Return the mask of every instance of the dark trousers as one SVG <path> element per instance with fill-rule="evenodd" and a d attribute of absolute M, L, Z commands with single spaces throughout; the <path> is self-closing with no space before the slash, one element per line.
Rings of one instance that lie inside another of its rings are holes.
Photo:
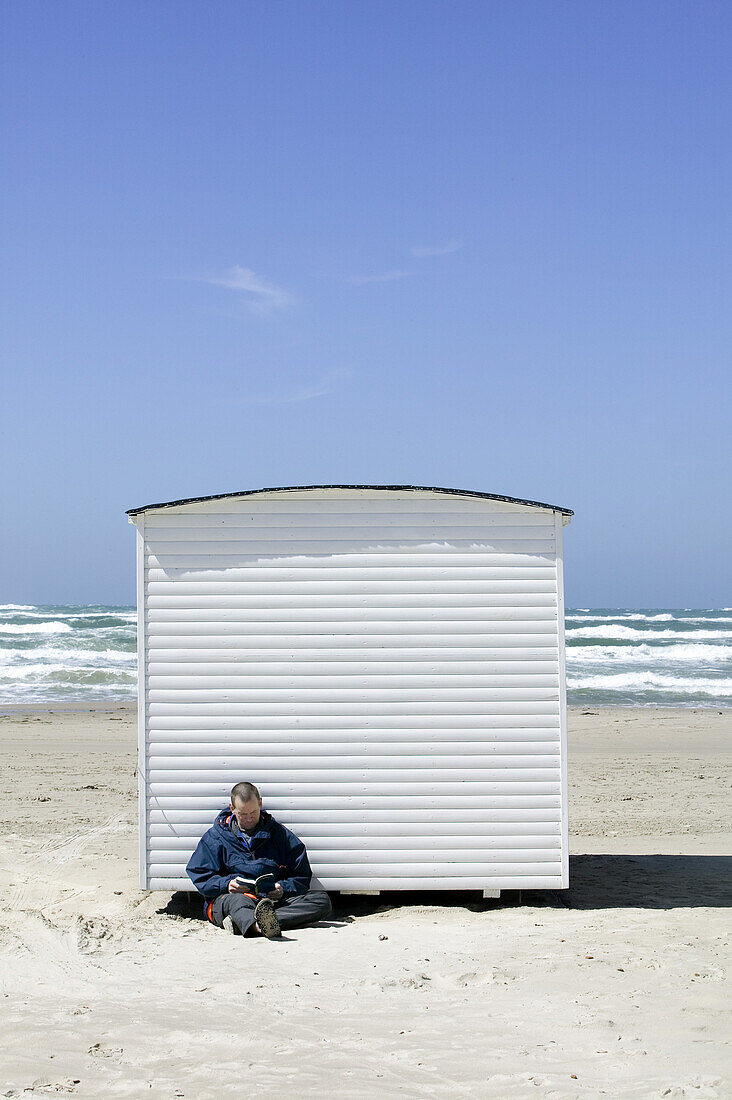
<path fill-rule="evenodd" d="M 275 903 L 278 919 L 282 930 L 303 927 L 328 917 L 333 912 L 330 900 L 325 890 L 311 889 L 307 894 Z M 212 923 L 222 928 L 224 918 L 229 915 L 242 935 L 246 934 L 255 923 L 254 910 L 256 903 L 255 899 L 244 894 L 235 892 L 221 894 L 214 901 L 210 911 Z"/>

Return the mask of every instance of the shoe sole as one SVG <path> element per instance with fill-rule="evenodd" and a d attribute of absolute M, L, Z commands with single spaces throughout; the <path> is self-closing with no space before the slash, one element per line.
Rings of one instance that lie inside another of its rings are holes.
<path fill-rule="evenodd" d="M 281 932 L 280 926 L 275 909 L 272 903 L 269 899 L 264 899 L 257 904 L 254 911 L 255 920 L 263 935 L 267 938 L 271 939 L 280 936 Z"/>
<path fill-rule="evenodd" d="M 227 932 L 233 935 L 236 935 L 238 931 L 233 921 L 233 918 L 228 914 L 223 920 L 222 924 L 222 928 Z"/>

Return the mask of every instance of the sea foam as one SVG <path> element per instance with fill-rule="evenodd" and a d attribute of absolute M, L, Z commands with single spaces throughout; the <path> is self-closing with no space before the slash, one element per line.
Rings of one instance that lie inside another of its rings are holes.
<path fill-rule="evenodd" d="M 683 677 L 676 677 L 645 671 L 610 674 L 599 676 L 579 677 L 568 675 L 567 687 L 578 691 L 590 689 L 606 692 L 633 691 L 653 692 L 657 691 L 679 695 L 694 695 L 701 694 L 713 696 L 732 697 L 732 680 Z"/>
<path fill-rule="evenodd" d="M 68 633 L 72 631 L 72 626 L 67 623 L 52 621 L 52 622 L 36 624 L 16 624 L 0 623 L 0 633 L 9 634 L 26 635 L 38 633 L 51 634 Z"/>

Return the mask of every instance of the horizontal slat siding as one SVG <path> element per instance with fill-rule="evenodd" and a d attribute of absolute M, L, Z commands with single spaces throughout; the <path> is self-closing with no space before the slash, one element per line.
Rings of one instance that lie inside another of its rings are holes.
<path fill-rule="evenodd" d="M 257 775 L 256 782 L 273 789 L 278 783 L 294 787 L 292 776 L 297 775 L 297 784 L 322 783 L 323 788 L 336 783 L 340 789 L 363 789 L 363 783 L 383 783 L 387 791 L 400 765 L 388 761 L 384 768 L 371 761 L 361 766 L 341 761 L 327 762 L 320 759 L 294 762 L 284 759 L 276 763 L 251 762 L 248 770 Z M 188 790 L 200 789 L 202 793 L 224 791 L 235 783 L 240 764 L 217 766 L 211 763 L 192 772 L 157 761 L 154 765 L 150 762 L 149 773 L 155 781 L 150 791 L 182 787 Z M 555 761 L 540 767 L 534 764 L 523 767 L 488 766 L 479 762 L 471 765 L 471 774 L 480 774 L 481 789 L 493 791 L 512 789 L 517 786 L 543 793 L 553 793 L 559 780 L 559 770 Z M 409 765 L 409 776 L 400 780 L 403 790 L 412 790 L 414 785 L 420 791 L 450 785 L 451 790 L 477 781 L 463 779 L 466 764 L 446 764 L 436 759 L 431 766 Z M 189 774 L 195 774 L 196 783 L 190 781 Z"/>
<path fill-rule="evenodd" d="M 420 873 L 438 869 L 443 873 L 456 875 L 462 870 L 478 873 L 488 861 L 493 867 L 511 869 L 520 863 L 523 870 L 547 870 L 542 865 L 553 865 L 558 862 L 556 850 L 538 848 L 528 849 L 477 849 L 466 851 L 455 848 L 451 851 L 428 849 L 413 849 L 401 846 L 398 852 L 383 849 L 371 852 L 346 850 L 338 851 L 319 851 L 316 856 L 320 872 L 337 875 L 343 872 L 344 859 L 348 859 L 348 873 L 379 873 L 388 876 L 409 867 L 408 874 L 414 875 L 417 866 Z M 185 851 L 158 850 L 149 853 L 151 861 L 151 874 L 162 876 L 165 872 L 184 873 L 189 856 Z"/>
<path fill-rule="evenodd" d="M 389 543 L 443 541 L 450 543 L 514 540 L 555 539 L 553 520 L 548 512 L 549 522 L 515 522 L 513 518 L 477 522 L 459 515 L 444 520 L 432 519 L 428 522 L 418 517 L 408 523 L 396 515 L 399 522 L 393 523 L 387 521 L 357 524 L 338 517 L 336 522 L 319 523 L 317 514 L 304 518 L 302 522 L 276 525 L 267 520 L 243 525 L 224 524 L 210 527 L 169 527 L 151 531 L 146 529 L 147 544 L 183 542 L 195 550 L 198 543 L 215 541 L 219 544 L 245 541 L 250 544 L 275 542 L 286 540 L 295 542 L 323 540 L 332 543 L 355 540 L 384 541 Z"/>
<path fill-rule="evenodd" d="M 346 869 L 344 860 L 318 860 L 318 875 L 327 873 L 336 882 L 342 876 L 361 875 L 381 879 L 392 879 L 400 890 L 404 881 L 430 872 L 455 879 L 457 889 L 463 874 L 477 876 L 485 872 L 488 864 L 493 871 L 499 870 L 504 874 L 519 877 L 525 875 L 551 872 L 554 867 L 558 866 L 555 853 L 546 853 L 547 860 L 519 861 L 515 853 L 507 853 L 503 856 L 492 854 L 482 860 L 461 861 L 454 856 L 448 861 L 430 858 L 426 855 L 418 862 L 392 862 L 378 857 L 349 862 Z M 163 878 L 167 875 L 179 875 L 184 870 L 186 861 L 174 862 L 156 862 L 150 861 L 149 870 L 152 877 Z M 162 857 L 168 853 L 159 853 Z"/>
<path fill-rule="evenodd" d="M 492 835 L 490 829 L 505 828 L 503 835 L 519 835 L 523 829 L 531 830 L 542 825 L 558 831 L 561 827 L 559 806 L 535 806 L 521 807 L 489 804 L 482 799 L 477 806 L 463 806 L 462 801 L 454 801 L 448 809 L 441 803 L 431 807 L 415 799 L 408 807 L 392 805 L 397 800 L 391 799 L 373 805 L 371 800 L 348 798 L 326 807 L 296 806 L 286 800 L 268 800 L 268 804 L 282 822 L 299 833 L 317 835 L 317 830 L 329 829 L 336 835 L 382 835 L 385 828 L 394 830 L 394 836 L 412 835 L 416 829 L 420 835 L 442 835 L 443 831 L 461 832 L 465 835 L 481 834 Z M 149 800 L 148 809 L 150 827 L 171 828 L 189 831 L 191 836 L 199 836 L 208 828 L 219 807 L 216 797 L 180 807 L 166 804 L 162 809 L 156 800 Z"/>
<path fill-rule="evenodd" d="M 560 830 L 560 822 L 508 822 L 488 823 L 482 821 L 472 823 L 468 832 L 464 822 L 441 822 L 439 837 L 425 836 L 424 824 L 406 822 L 370 823 L 368 837 L 364 836 L 363 822 L 317 824 L 312 822 L 299 828 L 299 836 L 308 846 L 336 848 L 342 843 L 348 847 L 392 847 L 395 841 L 408 837 L 411 847 L 471 847 L 476 842 L 507 847 L 519 846 L 537 840 L 553 843 Z M 208 823 L 196 824 L 192 822 L 177 824 L 167 822 L 160 824 L 151 824 L 149 828 L 150 837 L 166 841 L 165 847 L 181 847 L 186 844 L 195 844 L 208 827 Z"/>
<path fill-rule="evenodd" d="M 318 647 L 316 668 L 331 665 L 346 671 L 390 663 L 431 665 L 435 662 L 459 662 L 464 668 L 474 665 L 510 669 L 517 662 L 531 666 L 535 663 L 557 663 L 557 647 L 522 647 L 487 650 L 480 646 L 447 648 L 435 645 L 431 648 L 383 646 L 376 648 L 333 647 L 332 641 L 330 648 Z M 299 648 L 212 649 L 157 649 L 148 666 L 150 672 L 184 668 L 194 672 L 200 667 L 206 671 L 224 670 L 229 672 L 246 667 L 268 668 L 285 663 L 293 666 L 299 671 L 309 671 L 314 659 L 313 647 L 309 640 Z"/>
<path fill-rule="evenodd" d="M 277 754 L 290 756 L 307 755 L 351 758 L 368 752 L 370 760 L 377 756 L 405 756 L 412 760 L 422 759 L 419 754 L 420 746 L 426 760 L 445 755 L 461 760 L 477 755 L 492 759 L 512 756 L 522 760 L 535 756 L 559 756 L 559 735 L 552 734 L 544 740 L 519 739 L 499 741 L 483 736 L 471 741 L 469 731 L 451 731 L 447 734 L 435 732 L 435 737 L 425 744 L 424 731 L 412 731 L 411 738 L 394 731 L 360 731 L 358 736 L 343 737 L 341 731 L 319 731 L 317 738 L 308 732 L 278 731 L 270 735 L 252 733 L 244 744 L 236 733 L 226 743 L 218 732 L 184 731 L 190 735 L 183 739 L 177 731 L 151 733 L 148 742 L 148 753 L 168 756 L 205 754 L 209 758 L 216 753 L 248 760 L 254 757 L 271 758 L 273 744 L 277 746 Z"/>
<path fill-rule="evenodd" d="M 421 892 L 426 891 L 523 890 L 558 889 L 563 887 L 560 865 L 557 869 L 552 866 L 553 873 L 541 875 L 529 874 L 522 871 L 512 875 L 505 874 L 468 876 L 461 872 L 453 877 L 441 875 L 391 879 L 375 875 L 372 871 L 359 877 L 337 878 L 333 875 L 324 873 L 318 876 L 322 887 L 328 891 L 354 892 L 377 889 Z M 193 890 L 190 880 L 183 876 L 170 875 L 165 877 L 149 877 L 148 888 L 153 891 Z"/>
<path fill-rule="evenodd" d="M 383 718 L 407 718 L 410 724 L 418 717 L 421 725 L 426 718 L 439 717 L 441 722 L 456 721 L 463 716 L 473 716 L 481 722 L 510 715 L 520 717 L 522 723 L 532 714 L 550 716 L 558 723 L 559 711 L 557 698 L 542 700 L 510 698 L 514 694 L 509 691 L 509 700 L 491 699 L 462 702 L 451 700 L 414 698 L 408 701 L 391 702 L 383 699 L 363 701 L 331 700 L 308 702 L 300 699 L 289 702 L 284 699 L 263 703 L 248 700 L 232 702 L 215 699 L 208 702 L 193 702 L 177 699 L 173 702 L 148 702 L 148 716 L 152 721 L 160 717 L 174 717 L 181 720 L 206 718 L 210 720 L 227 717 L 241 722 L 243 729 L 252 719 L 273 718 L 291 720 L 296 724 L 309 718 L 342 720 L 345 728 L 358 728 L 367 723 L 379 724 Z M 361 719 L 360 724 L 348 721 L 357 717 Z"/>
<path fill-rule="evenodd" d="M 451 675 L 448 670 L 440 674 L 407 675 L 397 668 L 387 675 L 359 676 L 331 673 L 303 675 L 282 672 L 279 676 L 248 670 L 245 665 L 234 676 L 190 675 L 148 675 L 149 696 L 150 700 L 174 698 L 196 702 L 204 691 L 213 702 L 219 699 L 262 702 L 268 699 L 301 699 L 307 702 L 326 690 L 331 700 L 351 700 L 374 699 L 377 692 L 387 698 L 412 699 L 415 689 L 420 695 L 427 689 L 434 698 L 460 701 L 505 698 L 508 691 L 516 698 L 519 691 L 526 692 L 525 698 L 534 698 L 533 691 L 542 690 L 547 687 L 556 690 L 556 673 L 523 675 L 502 672 L 491 675 Z M 237 684 L 238 690 L 232 689 L 232 683 Z"/>
<path fill-rule="evenodd" d="M 445 593 L 441 592 L 415 593 L 404 592 L 384 593 L 375 598 L 366 592 L 358 594 L 286 594 L 275 587 L 271 593 L 249 594 L 242 590 L 240 594 L 177 594 L 172 590 L 166 594 L 148 594 L 147 601 L 148 613 L 158 609 L 179 609 L 191 612 L 226 609 L 235 610 L 260 609 L 267 612 L 279 608 L 287 609 L 290 617 L 299 610 L 306 618 L 309 610 L 350 612 L 350 618 L 357 619 L 361 608 L 368 607 L 371 612 L 392 609 L 398 610 L 400 621 L 410 621 L 410 611 L 418 610 L 417 619 L 434 609 L 450 609 L 451 613 L 464 609 L 509 608 L 520 606 L 532 609 L 555 606 L 556 594 L 552 592 L 536 592 L 532 590 L 521 592 L 510 591 Z"/>
<path fill-rule="evenodd" d="M 152 888 L 190 887 L 182 871 L 193 847 L 238 779 L 249 778 L 260 785 L 270 810 L 306 840 L 315 872 L 328 888 L 508 888 L 496 882 L 559 884 L 561 873 L 561 787 L 554 515 L 551 511 L 437 494 L 318 491 L 209 502 L 151 513 L 145 519 L 146 776 L 148 869 Z"/>
<path fill-rule="evenodd" d="M 467 767 L 493 770 L 558 768 L 559 759 L 558 753 L 537 752 L 520 754 L 475 752 L 468 754 L 462 752 L 462 746 L 454 744 L 446 746 L 442 751 L 431 745 L 429 754 L 419 755 L 414 746 L 404 745 L 395 746 L 395 752 L 385 754 L 383 750 L 363 743 L 360 751 L 353 751 L 352 746 L 340 746 L 341 751 L 334 753 L 331 746 L 311 746 L 301 743 L 288 753 L 278 746 L 279 767 L 298 769 L 316 766 L 325 770 L 336 768 L 345 769 L 426 769 L 438 771 L 445 768 L 462 769 Z M 166 746 L 157 746 L 148 756 L 148 769 L 183 769 L 200 774 L 250 766 L 256 762 L 260 768 L 273 757 L 271 747 L 263 746 L 258 750 L 247 746 L 227 755 L 217 755 L 207 750 L 210 746 L 202 745 L 198 755 L 162 751 Z"/>
<path fill-rule="evenodd" d="M 433 592 L 438 585 L 444 593 L 459 590 L 467 592 L 490 591 L 494 584 L 497 591 L 510 590 L 514 583 L 518 590 L 534 591 L 535 582 L 544 582 L 550 593 L 554 584 L 554 570 L 545 566 L 539 569 L 442 569 L 407 570 L 402 577 L 399 569 L 369 570 L 348 569 L 330 570 L 326 575 L 323 569 L 240 569 L 202 569 L 186 570 L 182 565 L 172 569 L 149 568 L 145 570 L 149 593 L 170 591 L 170 585 L 174 584 L 178 592 L 195 591 L 229 593 L 263 591 L 272 592 L 274 583 L 276 592 L 291 593 L 339 592 L 375 595 L 381 592 Z"/>
<path fill-rule="evenodd" d="M 482 644 L 487 647 L 551 645 L 556 648 L 556 635 L 551 619 L 538 617 L 540 609 L 531 609 L 531 620 L 498 621 L 487 616 L 486 609 L 450 609 L 449 617 L 434 609 L 420 616 L 412 612 L 407 618 L 403 613 L 380 609 L 375 613 L 365 609 L 339 611 L 308 609 L 308 618 L 271 607 L 258 612 L 221 613 L 221 620 L 216 620 L 217 611 L 201 612 L 195 617 L 191 613 L 159 609 L 146 615 L 146 630 L 152 647 L 179 646 L 242 646 L 319 645 L 323 635 L 336 640 L 339 646 L 352 644 L 393 646 L 428 645 L 437 643 L 449 644 L 453 636 L 469 635 L 469 642 L 461 637 L 455 645 Z"/>
<path fill-rule="evenodd" d="M 424 718 L 416 729 L 413 722 L 405 720 L 401 726 L 371 724 L 360 719 L 339 719 L 299 719 L 289 725 L 279 720 L 225 719 L 218 721 L 210 719 L 202 729 L 202 719 L 189 719 L 185 726 L 182 719 L 158 718 L 148 726 L 148 747 L 158 742 L 184 745 L 196 741 L 253 747 L 266 740 L 266 745 L 296 746 L 301 743 L 344 746 L 344 752 L 361 743 L 376 744 L 425 743 L 431 745 L 450 741 L 463 747 L 480 743 L 486 752 L 496 743 L 520 744 L 524 742 L 549 743 L 559 746 L 559 731 L 554 720 L 547 725 L 505 727 L 504 716 L 493 727 L 481 722 L 470 727 L 467 718 L 462 727 L 452 724 L 446 730 L 440 720 Z M 343 736 L 343 730 L 348 730 L 348 737 Z M 241 731 L 247 731 L 242 739 Z"/>
<path fill-rule="evenodd" d="M 335 531 L 355 527 L 387 529 L 391 537 L 398 526 L 417 527 L 419 531 L 447 528 L 450 532 L 469 526 L 471 530 L 495 526 L 554 526 L 553 512 L 541 510 L 481 510 L 480 506 L 475 508 L 402 510 L 357 509 L 341 507 L 336 510 L 312 507 L 297 512 L 288 508 L 276 510 L 260 508 L 246 512 L 230 512 L 186 514 L 151 513 L 146 522 L 146 529 L 150 532 L 180 528 L 187 531 L 210 528 L 231 530 L 263 527 L 272 528 L 311 528 L 324 527 Z"/>
<path fill-rule="evenodd" d="M 415 778 L 410 775 L 409 783 L 403 775 L 396 782 L 396 772 L 388 779 L 382 776 L 377 782 L 368 770 L 354 781 L 319 769 L 301 773 L 294 780 L 291 773 L 286 776 L 273 770 L 257 769 L 252 772 L 252 780 L 266 792 L 268 797 L 289 796 L 295 799 L 311 797 L 309 792 L 317 788 L 320 798 L 332 790 L 341 795 L 367 795 L 376 781 L 385 796 L 421 797 L 486 796 L 501 798 L 537 796 L 546 797 L 559 795 L 559 779 L 533 782 L 522 779 L 496 777 L 494 782 L 471 778 L 468 782 L 458 779 L 453 774 L 452 779 Z M 199 776 L 193 781 L 172 773 L 169 782 L 165 777 L 166 773 L 161 773 L 161 780 L 149 776 L 148 789 L 151 796 L 172 797 L 213 797 L 228 794 L 229 778 L 207 783 Z"/>
<path fill-rule="evenodd" d="M 175 555 L 159 557 L 154 551 L 145 554 L 145 568 L 162 569 L 167 574 L 188 570 L 219 570 L 228 578 L 231 568 L 242 573 L 265 569 L 268 574 L 291 574 L 290 579 L 304 578 L 310 575 L 317 580 L 324 572 L 339 576 L 357 575 L 366 578 L 383 575 L 388 579 L 390 573 L 404 569 L 409 576 L 423 576 L 430 573 L 463 570 L 552 569 L 554 560 L 552 554 L 505 553 L 485 552 L 475 547 L 466 552 L 454 553 L 443 547 L 434 552 L 392 546 L 369 553 L 344 552 L 315 556 L 284 554 L 269 558 L 261 553 L 233 553 L 223 546 L 214 554 L 203 554 L 184 544 Z"/>
<path fill-rule="evenodd" d="M 437 552 L 443 549 L 450 553 L 462 552 L 483 556 L 487 553 L 548 556 L 554 554 L 556 543 L 554 533 L 533 539 L 498 537 L 505 530 L 496 528 L 489 536 L 473 539 L 451 538 L 449 542 L 431 535 L 422 539 L 402 539 L 397 543 L 390 543 L 383 539 L 309 539 L 280 538 L 276 541 L 250 540 L 226 541 L 225 552 L 228 556 L 248 556 L 255 552 L 258 544 L 261 548 L 260 556 L 270 561 L 285 556 L 343 556 L 353 551 L 358 554 L 374 553 L 382 548 L 391 554 L 401 551 L 406 562 L 414 552 Z M 178 540 L 147 538 L 144 545 L 144 553 L 167 557 L 177 555 L 184 559 L 191 553 L 191 544 Z M 196 540 L 194 553 L 218 557 L 223 543 L 213 538 L 207 542 Z"/>
<path fill-rule="evenodd" d="M 557 849 L 556 838 L 531 836 L 516 838 L 484 838 L 447 837 L 440 845 L 432 839 L 399 838 L 399 854 L 395 860 L 393 849 L 395 841 L 394 837 L 361 839 L 335 838 L 326 839 L 302 836 L 311 857 L 315 855 L 322 868 L 340 861 L 342 853 L 362 861 L 369 858 L 385 862 L 406 861 L 423 862 L 432 861 L 437 857 L 457 863 L 473 862 L 486 858 L 493 862 L 513 863 L 516 859 L 557 862 Z M 182 871 L 190 855 L 190 839 L 185 837 L 176 838 L 152 836 L 148 852 L 155 857 L 178 865 Z"/>
<path fill-rule="evenodd" d="M 493 714 L 451 714 L 445 718 L 439 715 L 421 715 L 417 726 L 411 715 L 382 715 L 371 712 L 366 716 L 330 715 L 311 716 L 298 714 L 294 716 L 276 715 L 252 715 L 238 707 L 232 715 L 194 715 L 177 712 L 154 715 L 148 718 L 149 733 L 179 731 L 223 732 L 228 736 L 237 730 L 248 731 L 290 733 L 294 738 L 301 732 L 309 735 L 313 731 L 321 731 L 326 738 L 335 730 L 349 730 L 349 740 L 361 734 L 385 733 L 386 737 L 417 728 L 418 735 L 426 732 L 428 739 L 432 737 L 432 731 L 448 729 L 460 737 L 462 730 L 474 735 L 474 731 L 485 730 L 487 738 L 501 730 L 515 731 L 518 737 L 523 729 L 528 734 L 536 730 L 542 737 L 552 732 L 559 737 L 559 707 L 542 708 L 515 714 L 500 713 L 496 703 Z"/>
<path fill-rule="evenodd" d="M 449 808 L 445 806 L 443 793 L 419 791 L 415 794 L 350 794 L 339 789 L 331 791 L 294 791 L 274 786 L 264 791 L 269 809 L 276 815 L 280 814 L 284 823 L 287 819 L 303 821 L 304 817 L 292 817 L 299 812 L 325 811 L 329 814 L 364 812 L 364 821 L 371 820 L 371 815 L 382 810 L 388 810 L 388 818 L 397 811 L 406 811 L 400 820 L 428 820 L 419 815 L 429 810 L 435 823 L 444 818 L 451 821 L 453 812 L 464 809 L 476 810 L 481 817 L 493 810 L 527 810 L 531 817 L 538 810 L 560 808 L 559 794 L 519 794 L 502 790 L 498 793 L 479 792 L 454 794 Z M 152 810 L 202 809 L 212 816 L 222 807 L 221 796 L 227 793 L 223 785 L 216 785 L 212 793 L 205 795 L 185 789 L 185 793 L 149 793 L 148 804 Z M 362 793 L 366 785 L 361 785 Z"/>
<path fill-rule="evenodd" d="M 362 581 L 323 580 L 296 582 L 275 582 L 250 579 L 229 582 L 215 581 L 164 580 L 147 582 L 148 598 L 182 598 L 191 596 L 191 607 L 200 599 L 220 596 L 243 598 L 265 597 L 267 607 L 275 596 L 279 601 L 326 600 L 333 606 L 342 606 L 365 597 L 378 606 L 385 599 L 385 606 L 450 606 L 454 596 L 458 606 L 480 605 L 494 597 L 508 597 L 511 603 L 518 597 L 555 594 L 554 579 L 472 581 L 452 578 L 440 580 Z"/>

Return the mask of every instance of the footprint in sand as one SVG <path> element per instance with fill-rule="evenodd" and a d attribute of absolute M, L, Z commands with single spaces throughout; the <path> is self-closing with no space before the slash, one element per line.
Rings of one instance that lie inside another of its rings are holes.
<path fill-rule="evenodd" d="M 94 1057 L 109 1059 L 120 1062 L 124 1053 L 123 1048 L 118 1048 L 103 1046 L 99 1042 L 89 1048 L 88 1054 Z"/>

